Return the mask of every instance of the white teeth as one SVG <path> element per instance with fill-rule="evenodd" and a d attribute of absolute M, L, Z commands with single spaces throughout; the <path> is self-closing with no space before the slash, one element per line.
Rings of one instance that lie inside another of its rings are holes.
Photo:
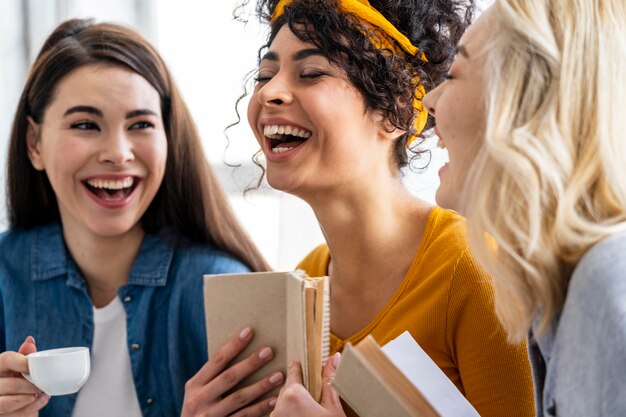
<path fill-rule="evenodd" d="M 311 136 L 311 132 L 293 126 L 287 125 L 268 125 L 264 127 L 263 132 L 265 136 L 271 139 L 281 139 L 284 134 L 290 135 L 307 139 Z M 281 136 L 276 136 L 280 134 Z"/>
<path fill-rule="evenodd" d="M 127 177 L 122 180 L 112 180 L 90 179 L 86 181 L 90 186 L 94 188 L 114 190 L 119 190 L 131 187 L 133 185 L 134 181 L 133 177 Z"/>
<path fill-rule="evenodd" d="M 290 150 L 290 148 L 274 147 L 276 148 L 272 148 L 272 152 L 275 153 L 280 153 L 285 152 L 289 150 Z"/>

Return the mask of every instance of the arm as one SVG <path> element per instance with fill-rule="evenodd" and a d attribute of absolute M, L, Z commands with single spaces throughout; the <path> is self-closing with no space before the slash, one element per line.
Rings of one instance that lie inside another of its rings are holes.
<path fill-rule="evenodd" d="M 340 355 L 336 354 L 328 360 L 322 372 L 323 380 L 323 385 L 320 403 L 318 404 L 303 386 L 301 366 L 296 362 L 292 362 L 289 366 L 287 379 L 285 385 L 279 395 L 275 410 L 272 412 L 271 417 L 287 417 L 291 416 L 308 417 L 346 417 L 338 395 L 331 385 L 333 379 L 340 361 Z"/>

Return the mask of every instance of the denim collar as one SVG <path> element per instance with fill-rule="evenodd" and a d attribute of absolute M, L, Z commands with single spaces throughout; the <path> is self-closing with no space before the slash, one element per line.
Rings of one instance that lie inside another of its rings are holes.
<path fill-rule="evenodd" d="M 31 280 L 36 281 L 41 281 L 68 274 L 68 284 L 82 285 L 83 279 L 78 272 L 77 268 L 66 249 L 60 223 L 53 223 L 38 227 L 35 231 L 31 248 Z M 165 286 L 167 281 L 167 275 L 174 253 L 177 241 L 176 235 L 168 231 L 163 231 L 156 234 L 146 234 L 132 268 L 128 283 L 130 285 L 157 286 Z"/>

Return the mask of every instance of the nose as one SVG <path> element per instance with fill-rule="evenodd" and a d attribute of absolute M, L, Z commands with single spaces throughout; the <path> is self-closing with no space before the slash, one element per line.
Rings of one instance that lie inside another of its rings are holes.
<path fill-rule="evenodd" d="M 423 97 L 422 102 L 423 106 L 427 109 L 428 113 L 434 117 L 436 117 L 436 110 L 435 112 L 436 103 L 439 92 L 439 86 L 434 89 L 430 91 Z"/>
<path fill-rule="evenodd" d="M 288 81 L 278 73 L 269 80 L 258 90 L 257 97 L 260 104 L 267 107 L 277 107 L 282 105 L 289 104 L 293 101 L 293 94 Z"/>
<path fill-rule="evenodd" d="M 133 144 L 126 131 L 122 129 L 121 131 L 111 132 L 102 143 L 98 157 L 99 162 L 115 165 L 120 165 L 134 160 Z"/>

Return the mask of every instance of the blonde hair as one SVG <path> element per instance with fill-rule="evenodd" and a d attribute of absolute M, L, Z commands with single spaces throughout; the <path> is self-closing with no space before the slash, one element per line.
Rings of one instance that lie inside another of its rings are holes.
<path fill-rule="evenodd" d="M 498 0 L 492 9 L 496 34 L 486 49 L 486 104 L 487 118 L 484 145 L 472 169 L 465 197 L 464 213 L 468 216 L 470 240 L 475 255 L 494 276 L 497 313 L 512 341 L 520 341 L 525 337 L 535 318 L 539 317 L 539 333 L 544 332 L 563 305 L 571 273 L 578 261 L 591 246 L 608 236 L 626 228 L 626 115 L 623 110 L 626 91 L 626 2 L 622 0 Z"/>

